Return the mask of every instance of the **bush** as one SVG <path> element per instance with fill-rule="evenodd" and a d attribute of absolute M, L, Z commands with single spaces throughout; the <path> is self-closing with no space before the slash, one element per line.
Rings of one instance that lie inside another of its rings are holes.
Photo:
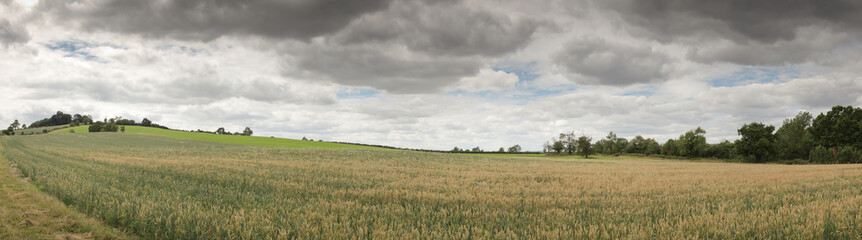
<path fill-rule="evenodd" d="M 844 146 L 846 147 L 840 147 L 837 153 L 836 159 L 838 163 L 860 163 L 860 151 L 857 150 L 853 147 L 849 146 Z"/>
<path fill-rule="evenodd" d="M 48 133 L 48 130 L 47 129 L 43 129 L 42 132 L 43 134 Z"/>

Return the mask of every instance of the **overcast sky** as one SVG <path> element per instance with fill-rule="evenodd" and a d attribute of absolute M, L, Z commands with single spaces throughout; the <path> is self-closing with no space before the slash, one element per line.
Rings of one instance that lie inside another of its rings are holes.
<path fill-rule="evenodd" d="M 143 116 L 170 128 L 241 131 L 247 125 L 256 135 L 357 142 L 416 148 L 442 149 L 479 147 L 488 150 L 519 144 L 526 150 L 540 150 L 543 142 L 565 130 L 601 138 L 613 129 L 620 137 L 648 136 L 663 141 L 700 126 L 706 129 L 708 142 L 737 139 L 736 128 L 756 120 L 775 125 L 803 110 L 818 114 L 835 105 L 862 105 L 862 0 L 751 1 L 623 0 L 478 0 L 351 0 L 197 0 L 76 0 L 0 0 L 0 123 L 7 124 L 16 119 L 29 123 L 59 111 L 90 114 L 98 119 L 120 116 L 140 121 Z"/>

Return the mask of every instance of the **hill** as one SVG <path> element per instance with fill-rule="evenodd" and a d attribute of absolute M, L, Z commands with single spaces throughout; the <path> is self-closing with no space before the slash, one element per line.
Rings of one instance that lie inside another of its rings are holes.
<path fill-rule="evenodd" d="M 158 135 L 184 139 L 198 140 L 225 143 L 255 146 L 292 148 L 314 148 L 337 149 L 384 149 L 375 147 L 349 144 L 308 141 L 291 139 L 268 137 L 248 136 L 226 135 L 219 135 L 207 133 L 191 132 L 175 130 L 170 130 L 158 128 L 137 126 L 125 126 L 126 133 Z M 58 130 L 50 133 L 69 133 L 71 129 L 76 133 L 88 133 L 88 126 L 80 126 L 76 127 Z"/>

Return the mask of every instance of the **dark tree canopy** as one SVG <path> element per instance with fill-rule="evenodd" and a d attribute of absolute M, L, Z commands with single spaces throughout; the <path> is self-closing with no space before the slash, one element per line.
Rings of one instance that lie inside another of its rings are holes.
<path fill-rule="evenodd" d="M 770 125 L 766 125 L 762 123 L 754 122 L 753 123 L 744 125 L 738 130 L 738 134 L 742 137 L 735 143 L 735 145 L 739 154 L 751 162 L 762 163 L 767 161 L 773 155 L 775 151 L 773 143 L 775 138 L 773 132 L 775 128 Z"/>
<path fill-rule="evenodd" d="M 813 121 L 809 130 L 812 135 L 815 144 L 827 147 L 852 146 L 862 149 L 862 109 L 849 106 L 835 106 L 825 114 L 820 114 Z"/>

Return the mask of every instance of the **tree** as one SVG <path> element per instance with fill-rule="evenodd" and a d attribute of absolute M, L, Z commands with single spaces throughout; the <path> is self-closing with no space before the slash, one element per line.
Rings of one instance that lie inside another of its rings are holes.
<path fill-rule="evenodd" d="M 26 124 L 22 124 L 21 128 L 23 129 L 27 129 L 27 125 Z"/>
<path fill-rule="evenodd" d="M 459 147 L 455 147 L 450 151 L 456 153 L 458 152 L 461 152 L 461 149 L 457 148 Z M 305 140 L 305 137 L 302 138 Z"/>
<path fill-rule="evenodd" d="M 119 130 L 119 126 L 117 124 L 113 123 L 107 123 L 102 126 L 101 132 L 116 132 Z"/>
<path fill-rule="evenodd" d="M 680 136 L 678 143 L 678 147 L 679 155 L 689 157 L 695 157 L 702 156 L 708 148 L 706 141 L 705 135 L 706 131 L 699 127 L 695 128 L 697 129 L 691 130 Z"/>
<path fill-rule="evenodd" d="M 218 128 L 215 132 L 215 134 L 223 135 L 228 134 L 223 127 Z"/>
<path fill-rule="evenodd" d="M 13 123 L 9 126 L 16 130 L 19 129 L 20 125 L 19 121 L 16 118 Z"/>
<path fill-rule="evenodd" d="M 147 126 L 147 127 L 151 126 L 152 122 L 149 119 L 145 118 L 141 121 L 141 126 Z"/>
<path fill-rule="evenodd" d="M 626 152 L 631 153 L 637 153 L 644 154 L 646 149 L 647 145 L 646 139 L 639 135 L 638 135 L 631 140 L 628 145 L 627 150 Z"/>
<path fill-rule="evenodd" d="M 246 136 L 252 136 L 253 132 L 249 127 L 246 127 L 241 135 Z"/>
<path fill-rule="evenodd" d="M 567 154 L 573 154 L 576 150 L 576 138 L 574 133 L 573 131 L 569 133 L 562 133 L 558 136 L 560 136 L 560 140 L 564 145 L 564 149 L 566 150 Z"/>
<path fill-rule="evenodd" d="M 612 131 L 610 131 L 608 135 L 602 140 L 606 140 L 603 144 L 605 149 L 604 153 L 613 155 L 614 154 L 618 153 L 619 150 L 616 145 L 617 143 L 617 135 Z"/>
<path fill-rule="evenodd" d="M 498 151 L 500 153 L 504 153 L 505 151 L 503 147 L 500 147 Z"/>
<path fill-rule="evenodd" d="M 648 155 L 655 154 L 660 154 L 661 152 L 661 145 L 653 138 L 649 138 L 645 140 L 645 150 L 644 154 Z"/>
<path fill-rule="evenodd" d="M 738 133 L 741 137 L 735 144 L 737 151 L 742 157 L 751 162 L 760 163 L 766 162 L 775 152 L 773 143 L 775 138 L 773 134 L 774 126 L 764 124 L 757 122 L 753 122 L 750 124 L 743 125 L 738 131 Z"/>
<path fill-rule="evenodd" d="M 552 150 L 553 149 L 555 153 L 560 154 L 565 148 L 565 146 L 563 142 L 559 140 L 554 140 L 554 142 L 552 146 Z"/>
<path fill-rule="evenodd" d="M 124 125 L 122 126 L 121 127 L 121 132 L 123 132 L 123 134 L 126 130 L 125 125 Z"/>
<path fill-rule="evenodd" d="M 520 146 L 516 144 L 516 145 L 513 146 L 508 148 L 508 152 L 511 153 L 520 153 L 522 149 L 521 146 Z M 502 146 L 501 148 L 501 152 L 503 150 Z"/>
<path fill-rule="evenodd" d="M 668 139 L 661 147 L 661 154 L 664 155 L 669 156 L 673 156 L 678 155 L 678 144 L 677 140 L 672 139 Z"/>
<path fill-rule="evenodd" d="M 849 106 L 835 106 L 824 115 L 822 113 L 814 119 L 809 130 L 812 135 L 815 144 L 831 148 L 850 145 L 858 147 L 862 147 L 862 109 Z"/>
<path fill-rule="evenodd" d="M 591 148 L 591 144 L 592 138 L 584 135 L 581 135 L 577 140 L 577 145 L 578 153 L 586 158 L 588 158 L 588 157 L 592 150 Z"/>
<path fill-rule="evenodd" d="M 802 159 L 807 157 L 813 144 L 813 140 L 811 134 L 807 131 L 813 117 L 809 112 L 801 112 L 793 118 L 789 119 L 785 119 L 782 125 L 775 133 L 775 144 L 777 156 L 781 159 L 789 160 L 794 159 Z"/>
<path fill-rule="evenodd" d="M 478 147 L 474 147 L 472 150 L 472 152 L 481 152 L 483 151 L 479 148 L 481 147 L 476 146 Z"/>
<path fill-rule="evenodd" d="M 88 132 L 101 132 L 102 126 L 105 123 L 101 122 L 96 122 L 92 124 L 88 127 Z"/>

